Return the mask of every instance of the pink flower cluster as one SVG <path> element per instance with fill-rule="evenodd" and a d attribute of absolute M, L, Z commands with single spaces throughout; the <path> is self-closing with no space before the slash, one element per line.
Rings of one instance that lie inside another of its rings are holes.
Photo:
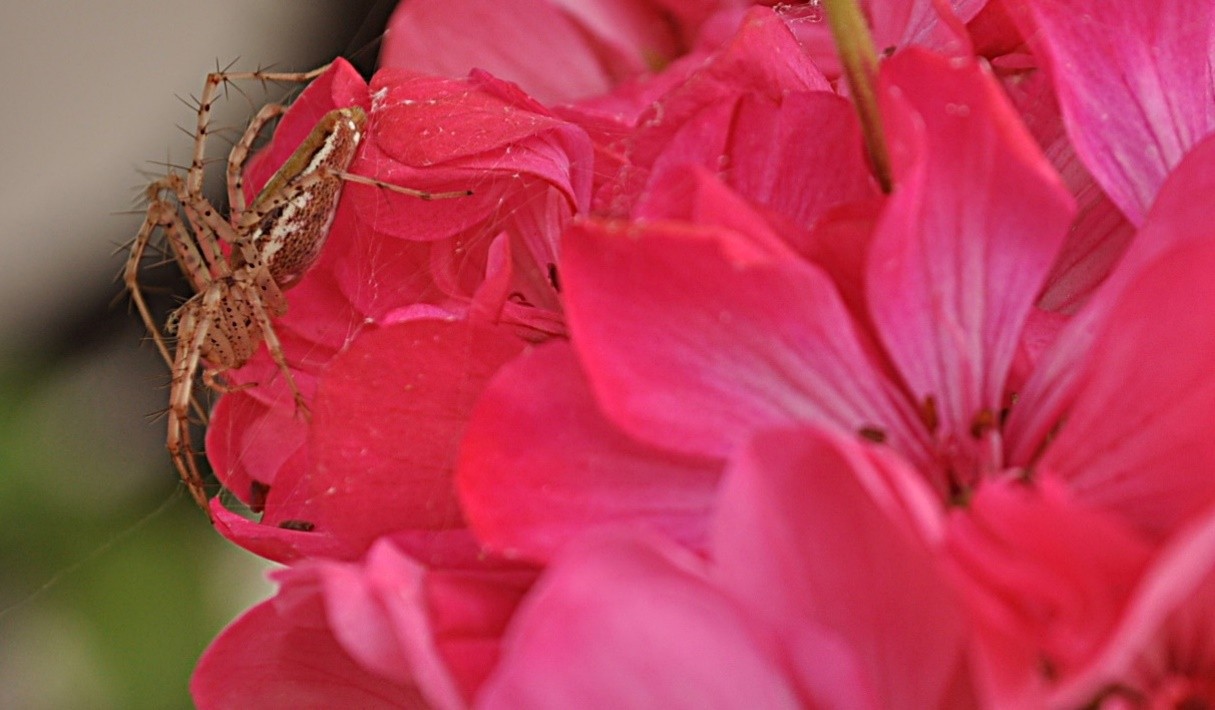
<path fill-rule="evenodd" d="M 201 659 L 191 688 L 199 707 L 673 708 L 1208 707 L 1215 703 L 1215 138 L 1215 6 L 1183 0 L 872 0 L 862 3 L 882 58 L 874 84 L 894 190 L 880 190 L 819 3 L 761 4 L 727 0 L 409 0 L 393 16 L 380 70 L 368 84 L 341 61 L 300 96 L 247 176 L 259 187 L 327 109 L 358 104 L 370 114 L 369 132 L 352 172 L 427 191 L 473 189 L 473 197 L 430 202 L 350 184 L 321 260 L 295 290 L 277 331 L 313 415 L 301 419 L 265 351 L 239 372 L 215 409 L 206 450 L 223 484 L 261 517 L 257 523 L 213 503 L 218 530 L 238 545 L 289 566 L 274 575 L 280 591 L 227 628 Z"/>

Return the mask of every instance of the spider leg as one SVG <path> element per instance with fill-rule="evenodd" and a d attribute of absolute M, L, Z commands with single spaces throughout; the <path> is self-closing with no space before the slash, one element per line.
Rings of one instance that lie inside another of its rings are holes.
<path fill-rule="evenodd" d="M 238 294 L 251 311 L 262 333 L 269 353 L 283 375 L 293 396 L 296 412 L 307 420 L 310 416 L 310 411 L 297 385 L 285 357 L 281 341 L 278 339 L 271 317 L 271 312 L 278 312 L 280 308 L 285 311 L 286 301 L 267 268 L 241 269 L 234 276 L 237 287 L 232 293 Z"/>
<path fill-rule="evenodd" d="M 333 174 L 345 181 L 379 188 L 427 201 L 473 196 L 473 190 L 463 190 L 443 192 L 430 192 L 406 187 L 364 176 L 342 171 L 333 171 Z"/>
<path fill-rule="evenodd" d="M 175 208 L 160 197 L 160 193 L 165 188 L 164 181 L 158 181 L 149 186 L 147 192 L 149 204 L 145 219 L 130 248 L 123 275 L 124 284 L 147 330 L 164 360 L 172 368 L 173 360 L 159 326 L 153 317 L 144 297 L 138 280 L 139 272 L 146 249 L 157 229 L 169 230 L 178 219 Z"/>
<path fill-rule="evenodd" d="M 254 142 L 268 123 L 283 114 L 287 110 L 283 104 L 273 103 L 262 107 L 254 117 L 239 141 L 234 145 L 230 153 L 227 168 L 227 190 L 231 215 L 236 219 L 246 209 L 246 202 L 243 190 L 243 171 Z"/>
<path fill-rule="evenodd" d="M 212 321 L 205 314 L 216 312 L 225 291 L 216 283 L 182 306 L 178 327 L 176 358 L 173 362 L 166 445 L 175 466 L 193 498 L 210 515 L 202 474 L 198 468 L 189 429 L 189 412 L 195 378 Z"/>
<path fill-rule="evenodd" d="M 329 64 L 308 72 L 213 72 L 208 75 L 199 101 L 194 152 L 187 178 L 187 192 L 194 197 L 201 198 L 204 173 L 205 141 L 209 126 L 211 110 L 220 88 L 230 82 L 249 80 L 265 82 L 288 82 L 301 83 L 311 81 L 328 69 Z"/>
<path fill-rule="evenodd" d="M 174 360 L 161 329 L 153 317 L 144 297 L 139 281 L 139 272 L 145 252 L 157 229 L 162 230 L 179 263 L 196 291 L 204 290 L 207 282 L 197 270 L 187 268 L 187 257 L 177 247 L 190 244 L 175 205 L 163 198 L 161 193 L 172 192 L 180 180 L 175 174 L 151 184 L 146 191 L 149 204 L 145 219 L 130 248 L 123 275 L 124 285 L 158 351 L 171 370 L 174 365 Z M 205 410 L 197 400 L 192 400 L 192 406 L 205 423 L 207 419 Z"/>

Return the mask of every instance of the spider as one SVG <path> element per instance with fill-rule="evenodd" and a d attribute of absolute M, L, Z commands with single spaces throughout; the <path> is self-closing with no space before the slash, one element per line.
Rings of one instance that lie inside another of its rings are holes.
<path fill-rule="evenodd" d="M 147 214 L 131 245 L 124 272 L 125 287 L 171 373 L 166 445 L 172 460 L 193 499 L 211 516 L 189 431 L 191 406 L 206 421 L 206 414 L 193 395 L 200 366 L 205 386 L 220 393 L 229 389 L 215 378 L 224 372 L 242 367 L 264 342 L 294 397 L 297 414 L 307 417 L 308 409 L 293 378 L 272 321 L 287 311 L 284 291 L 297 283 L 319 256 L 337 208 L 344 182 L 359 182 L 427 200 L 469 196 L 471 191 L 431 193 L 382 182 L 346 172 L 363 136 L 366 114 L 359 106 L 335 109 L 325 115 L 247 207 L 242 186 L 244 165 L 262 129 L 287 110 L 283 104 L 269 104 L 259 110 L 230 152 L 227 167 L 227 193 L 230 209 L 226 218 L 203 195 L 205 143 L 211 107 L 221 87 L 235 81 L 308 82 L 324 73 L 328 66 L 309 72 L 291 73 L 217 71 L 209 74 L 199 100 L 192 161 L 184 176 L 172 171 L 146 188 Z M 145 250 L 159 232 L 195 293 L 168 318 L 163 334 L 151 314 L 137 278 Z M 175 346 L 171 351 L 168 342 L 175 337 Z"/>

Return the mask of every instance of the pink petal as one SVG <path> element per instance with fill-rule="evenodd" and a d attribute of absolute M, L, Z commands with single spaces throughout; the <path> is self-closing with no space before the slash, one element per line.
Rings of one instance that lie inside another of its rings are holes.
<path fill-rule="evenodd" d="M 831 93 L 822 91 L 787 94 L 778 104 L 751 94 L 740 99 L 733 121 L 738 125 L 724 159 L 727 165 L 726 182 L 741 194 L 805 227 L 813 225 L 826 211 L 839 205 L 867 200 L 879 194 L 869 169 L 853 107 L 845 100 Z"/>
<path fill-rule="evenodd" d="M 736 124 L 738 103 L 746 97 L 776 105 L 791 92 L 830 91 L 831 87 L 818 69 L 803 52 L 784 24 L 770 9 L 756 7 L 749 12 L 733 37 L 702 62 L 699 68 L 639 118 L 638 129 L 627 137 L 624 145 L 627 161 L 616 182 L 608 184 L 595 196 L 603 211 L 615 215 L 627 214 L 653 172 L 684 163 L 699 164 L 716 171 L 732 151 L 730 146 L 736 134 L 742 135 L 743 129 Z"/>
<path fill-rule="evenodd" d="M 661 62 L 675 52 L 674 38 L 661 16 L 645 2 L 521 0 L 508 6 L 488 0 L 413 1 L 399 5 L 391 18 L 381 57 L 381 66 L 407 68 L 418 72 L 458 77 L 475 67 L 517 83 L 544 103 L 561 103 L 605 93 L 623 78 L 643 73 L 651 62 Z M 561 57 L 561 71 L 553 71 L 552 57 Z"/>
<path fill-rule="evenodd" d="M 896 188 L 887 205 L 869 254 L 868 293 L 876 328 L 917 403 L 935 412 L 941 428 L 934 433 L 962 484 L 981 472 L 1003 466 L 992 439 L 1005 398 L 1006 381 L 1027 319 L 1065 235 L 1073 211 L 1071 199 L 1023 127 L 999 86 L 977 62 L 947 59 L 911 49 L 882 66 L 884 114 L 892 146 Z"/>
<path fill-rule="evenodd" d="M 1098 333 L 1077 382 L 1078 390 L 1062 424 L 1042 459 L 1042 465 L 1059 474 L 1086 504 L 1115 511 L 1149 534 L 1161 536 L 1215 499 L 1215 442 L 1210 435 L 1209 424 L 1215 414 L 1215 380 L 1211 376 L 1211 363 L 1215 361 L 1215 315 L 1208 308 L 1195 306 L 1215 300 L 1215 287 L 1209 275 L 1215 272 L 1215 247 L 1208 241 L 1179 246 L 1142 271 L 1121 294 Z"/>
<path fill-rule="evenodd" d="M 284 468 L 302 469 L 306 462 L 305 444 L 308 425 L 288 406 L 272 406 L 252 396 L 249 390 L 230 392 L 221 397 L 214 410 L 207 430 L 206 449 L 210 463 L 223 485 L 239 499 L 260 512 L 265 503 L 266 494 Z"/>
<path fill-rule="evenodd" d="M 756 429 L 791 423 L 820 422 L 852 432 L 877 427 L 900 450 L 919 455 L 912 414 L 903 411 L 900 396 L 872 364 L 837 293 L 825 275 L 789 252 L 774 253 L 771 235 L 751 235 L 713 226 L 654 221 L 630 226 L 581 224 L 566 234 L 562 272 L 566 278 L 567 317 L 581 361 L 602 409 L 614 423 L 639 440 L 698 456 L 723 456 Z M 739 221 L 723 213 L 715 222 Z"/>
<path fill-rule="evenodd" d="M 486 546 L 508 556 L 544 560 L 571 539 L 591 529 L 622 523 L 659 530 L 690 546 L 704 548 L 707 518 L 718 481 L 719 464 L 670 454 L 629 439 L 603 420 L 568 344 L 552 343 L 525 354 L 503 367 L 482 396 L 472 416 L 461 449 L 457 480 L 464 509 L 472 527 Z"/>
<path fill-rule="evenodd" d="M 1130 283 L 1165 254 L 1180 245 L 1207 242 L 1210 233 L 1208 225 L 1215 221 L 1215 209 L 1208 197 L 1215 189 L 1215 140 L 1214 136 L 1200 142 L 1166 180 L 1146 221 L 1100 289 L 1076 315 L 1051 349 L 1046 352 L 1023 390 L 1007 426 L 1013 462 L 1024 463 L 1038 455 L 1075 395 L 1083 366 L 1094 346 L 1094 340 Z M 1144 344 L 1145 353 L 1154 347 Z"/>
<path fill-rule="evenodd" d="M 1067 137 L 1064 123 L 1048 76 L 1043 72 L 1033 69 L 1013 73 L 1004 83 L 1012 101 L 1029 129 L 1077 202 L 1077 213 L 1064 244 L 1047 280 L 1047 284 L 1038 301 L 1040 307 L 1069 314 L 1077 311 L 1117 264 L 1134 234 L 1135 228 L 1104 193 L 1079 158 Z"/>
<path fill-rule="evenodd" d="M 1031 14 L 1039 50 L 1048 61 L 1055 77 L 1056 89 L 1076 149 L 1091 171 L 1133 224 L 1141 224 L 1165 177 L 1189 149 L 1215 127 L 1215 87 L 1211 79 L 1210 60 L 1215 42 L 1215 17 L 1209 4 L 1177 0 L 1133 0 L 1111 3 L 1098 0 L 1018 0 Z"/>
<path fill-rule="evenodd" d="M 471 698 L 498 660 L 500 636 L 533 575 L 525 570 L 470 573 L 427 570 L 387 541 L 379 541 L 360 565 L 326 564 L 314 568 L 324 595 L 328 621 L 343 647 L 364 666 L 394 681 L 419 685 L 431 706 L 459 708 Z"/>
<path fill-rule="evenodd" d="M 944 699 L 964 663 L 963 623 L 954 599 L 927 537 L 939 535 L 941 510 L 917 473 L 880 449 L 810 428 L 760 434 L 741 451 L 726 475 L 713 531 L 720 583 L 754 615 L 768 622 L 783 645 L 797 649 L 807 628 L 827 629 L 851 650 L 880 707 L 956 707 Z M 800 658 L 794 672 L 808 685 L 821 673 L 817 658 Z"/>
<path fill-rule="evenodd" d="M 779 656 L 727 597 L 716 591 L 705 577 L 701 562 L 680 548 L 659 539 L 646 540 L 634 535 L 613 537 L 598 535 L 570 546 L 550 568 L 521 609 L 504 640 L 504 658 L 481 692 L 478 705 L 485 708 L 740 708 L 744 707 L 789 708 L 803 707 L 782 668 Z"/>

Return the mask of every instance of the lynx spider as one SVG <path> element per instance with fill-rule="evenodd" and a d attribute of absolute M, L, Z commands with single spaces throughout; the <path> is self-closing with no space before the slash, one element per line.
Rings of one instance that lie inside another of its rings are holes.
<path fill-rule="evenodd" d="M 310 72 L 210 72 L 199 100 L 192 161 L 184 176 L 172 171 L 146 188 L 148 207 L 144 221 L 131 246 L 124 272 L 125 287 L 171 373 L 166 444 L 174 464 L 193 498 L 211 515 L 189 432 L 191 405 L 205 421 L 206 413 L 194 398 L 195 379 L 201 366 L 204 385 L 219 392 L 228 389 L 215 377 L 247 363 L 263 340 L 294 397 L 297 413 L 307 417 L 307 407 L 294 380 L 272 321 L 285 313 L 288 305 L 282 292 L 294 285 L 317 259 L 333 219 L 344 182 L 359 182 L 426 200 L 468 196 L 470 191 L 431 193 L 390 184 L 346 172 L 362 139 L 366 115 L 360 107 L 338 108 L 326 114 L 248 207 L 243 192 L 243 167 L 261 130 L 287 110 L 283 104 L 274 103 L 261 107 L 229 154 L 226 183 L 230 212 L 226 219 L 202 194 L 205 147 L 211 108 L 222 86 L 238 81 L 306 83 L 323 74 L 328 65 Z M 137 278 L 144 253 L 157 233 L 161 233 L 195 294 L 170 316 L 163 333 L 152 316 Z M 176 343 L 172 352 L 168 343 L 175 335 Z M 220 243 L 230 246 L 226 256 Z"/>

